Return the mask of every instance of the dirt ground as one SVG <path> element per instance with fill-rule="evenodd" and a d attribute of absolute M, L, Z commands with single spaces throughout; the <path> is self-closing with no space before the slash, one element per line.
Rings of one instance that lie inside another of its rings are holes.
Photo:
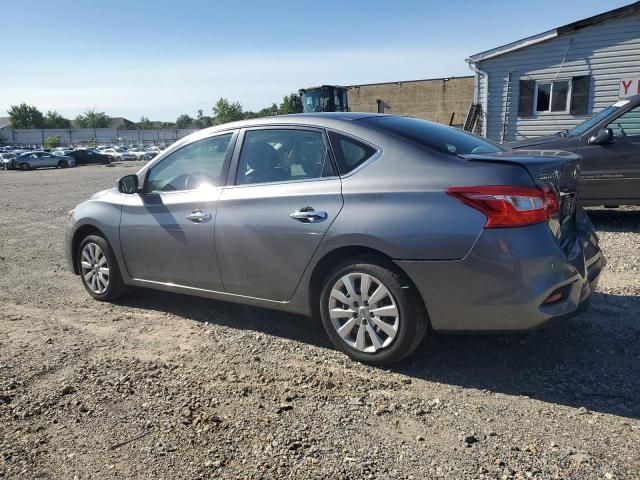
<path fill-rule="evenodd" d="M 487 478 L 640 479 L 640 209 L 590 210 L 609 262 L 589 313 L 526 335 L 430 335 L 411 359 L 393 369 L 377 369 L 354 363 L 330 346 L 318 321 L 287 314 L 141 289 L 114 305 L 91 300 L 78 279 L 66 269 L 63 246 L 67 212 L 78 203 L 141 165 L 134 162 L 111 167 L 95 166 L 28 172 L 0 172 L 0 478 L 40 479 L 137 478 L 265 478 L 337 479 L 341 478 L 446 479 Z"/>

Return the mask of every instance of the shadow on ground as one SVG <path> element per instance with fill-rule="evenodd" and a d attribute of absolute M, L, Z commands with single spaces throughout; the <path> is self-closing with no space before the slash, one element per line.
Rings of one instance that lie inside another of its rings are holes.
<path fill-rule="evenodd" d="M 397 372 L 425 380 L 513 395 L 524 395 L 547 402 L 640 419 L 640 330 L 635 322 L 640 322 L 640 298 L 597 293 L 591 311 L 573 319 L 526 334 L 508 335 L 429 335 L 411 358 L 395 368 Z M 326 337 L 319 321 L 302 316 L 161 292 L 141 290 L 124 302 L 129 306 L 171 313 L 195 321 L 213 323 L 239 329 L 256 331 L 325 348 L 333 348 Z M 603 317 L 612 318 L 611 322 L 602 321 Z"/>
<path fill-rule="evenodd" d="M 626 209 L 610 209 L 602 208 L 600 209 L 588 209 L 586 210 L 597 231 L 612 232 L 640 232 L 640 209 L 634 209 L 630 208 Z"/>

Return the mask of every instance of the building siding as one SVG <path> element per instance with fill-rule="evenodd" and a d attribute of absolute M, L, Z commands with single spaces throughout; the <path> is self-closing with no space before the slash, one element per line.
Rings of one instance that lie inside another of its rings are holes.
<path fill-rule="evenodd" d="M 619 83 L 622 77 L 640 76 L 640 14 L 635 14 L 586 27 L 575 32 L 512 52 L 479 62 L 478 67 L 489 75 L 486 118 L 487 126 L 486 134 L 488 138 L 499 141 L 508 141 L 551 134 L 563 129 L 572 128 L 618 99 Z M 587 105 L 587 114 L 578 116 L 562 113 L 544 113 L 525 118 L 518 117 L 519 80 L 563 80 L 580 75 L 590 75 Z M 485 79 L 481 78 L 479 92 L 481 102 L 485 94 Z M 508 79 L 511 72 L 510 90 Z"/>
<path fill-rule="evenodd" d="M 377 99 L 383 100 L 390 108 L 385 109 L 385 113 L 411 116 L 441 123 L 449 124 L 453 115 L 453 125 L 462 125 L 473 99 L 473 88 L 474 76 L 466 77 L 452 77 L 448 79 L 433 79 L 350 86 L 348 92 L 348 98 L 350 110 L 356 112 L 378 112 Z"/>

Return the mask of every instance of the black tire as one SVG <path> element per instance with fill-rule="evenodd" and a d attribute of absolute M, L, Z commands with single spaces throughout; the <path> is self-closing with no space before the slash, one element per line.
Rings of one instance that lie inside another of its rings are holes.
<path fill-rule="evenodd" d="M 67 168 L 68 166 L 68 164 L 66 160 L 60 160 L 58 163 L 58 167 L 61 168 Z"/>
<path fill-rule="evenodd" d="M 27 171 L 31 169 L 30 165 L 27 163 L 21 163 L 20 167 L 22 171 Z"/>
<path fill-rule="evenodd" d="M 94 234 L 84 238 L 80 244 L 76 253 L 76 262 L 82 284 L 90 295 L 95 299 L 101 301 L 112 301 L 123 296 L 127 293 L 128 289 L 123 282 L 118 263 L 112 250 L 106 239 L 99 235 Z M 97 244 L 100 248 L 107 260 L 109 271 L 109 278 L 108 285 L 105 291 L 101 293 L 97 293 L 91 289 L 83 275 L 82 260 L 82 253 L 85 246 L 90 243 Z"/>
<path fill-rule="evenodd" d="M 363 363 L 379 366 L 396 363 L 413 353 L 425 336 L 429 322 L 426 309 L 420 296 L 406 276 L 391 264 L 373 257 L 360 257 L 341 263 L 328 274 L 323 284 L 319 298 L 321 318 L 326 332 L 336 347 L 353 359 Z M 360 351 L 346 343 L 336 330 L 332 322 L 329 312 L 330 294 L 335 284 L 343 277 L 350 273 L 363 273 L 373 277 L 384 285 L 391 294 L 399 312 L 399 321 L 397 333 L 390 344 L 372 353 Z"/>

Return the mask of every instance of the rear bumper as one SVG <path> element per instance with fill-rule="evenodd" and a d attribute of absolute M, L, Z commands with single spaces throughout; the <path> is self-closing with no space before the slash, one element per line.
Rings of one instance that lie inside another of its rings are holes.
<path fill-rule="evenodd" d="M 425 302 L 433 329 L 437 331 L 463 332 L 486 331 L 524 331 L 534 329 L 556 318 L 565 318 L 579 313 L 587 307 L 598 282 L 605 260 L 594 236 L 573 250 L 571 258 L 559 247 L 546 223 L 520 228 L 484 230 L 472 250 L 464 259 L 452 261 L 396 261 L 416 285 Z M 554 303 L 544 304 L 545 299 L 555 292 L 562 292 L 562 298 Z"/>

